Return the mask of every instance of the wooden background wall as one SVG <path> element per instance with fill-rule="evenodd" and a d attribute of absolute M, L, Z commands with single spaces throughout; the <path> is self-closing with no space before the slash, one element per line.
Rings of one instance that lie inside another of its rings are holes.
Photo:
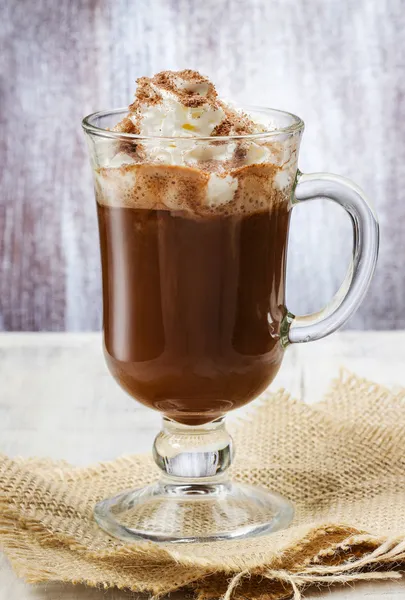
<path fill-rule="evenodd" d="M 129 104 L 136 77 L 166 68 L 198 68 L 211 77 L 226 96 L 294 111 L 307 122 L 299 165 L 303 171 L 330 170 L 352 178 L 367 191 L 379 213 L 382 227 L 382 247 L 377 275 L 365 303 L 348 324 L 353 328 L 404 328 L 405 320 L 405 1 L 399 0 L 0 0 L 0 81 L 1 85 L 0 148 L 1 173 L 0 222 L 0 330 L 84 330 L 100 328 L 100 276 L 95 213 L 90 172 L 80 122 L 83 115 L 98 109 Z M 345 271 L 350 251 L 350 226 L 337 207 L 320 203 L 296 208 L 291 235 L 288 296 L 290 309 L 299 313 L 318 309 L 335 291 Z"/>

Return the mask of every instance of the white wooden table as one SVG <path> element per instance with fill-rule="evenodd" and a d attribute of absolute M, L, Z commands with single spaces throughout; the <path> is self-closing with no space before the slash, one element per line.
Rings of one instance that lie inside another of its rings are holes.
<path fill-rule="evenodd" d="M 159 427 L 159 415 L 130 399 L 115 383 L 107 371 L 102 355 L 100 334 L 0 334 L 0 451 L 13 456 L 50 456 L 56 459 L 62 458 L 79 465 L 110 459 L 122 454 L 148 450 Z M 281 370 L 273 387 L 285 387 L 293 394 L 310 402 L 320 400 L 331 378 L 337 375 L 340 367 L 345 366 L 357 373 L 383 384 L 405 384 L 405 332 L 344 332 L 315 343 L 293 347 L 288 350 Z M 108 592 L 92 589 L 55 584 L 28 586 L 15 577 L 6 559 L 0 555 L 0 600 L 129 600 L 133 595 L 112 590 Z M 400 581 L 336 588 L 331 591 L 307 592 L 306 599 L 355 600 L 405 600 L 405 580 Z"/>

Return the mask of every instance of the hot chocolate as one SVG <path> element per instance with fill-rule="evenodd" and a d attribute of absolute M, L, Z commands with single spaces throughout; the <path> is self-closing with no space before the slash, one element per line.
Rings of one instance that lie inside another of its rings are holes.
<path fill-rule="evenodd" d="M 102 261 L 105 349 L 108 366 L 116 379 L 133 397 L 182 423 L 195 425 L 207 422 L 250 401 L 266 388 L 278 371 L 283 353 L 280 342 L 280 327 L 285 314 L 285 267 L 290 205 L 289 198 L 295 171 L 295 147 L 286 148 L 265 135 L 265 127 L 220 101 L 212 84 L 198 74 L 187 71 L 173 74 L 168 72 L 140 80 L 136 100 L 126 117 L 113 130 L 124 134 L 117 144 L 113 156 L 108 156 L 95 174 Z M 150 137 L 125 138 L 126 133 Z"/>
<path fill-rule="evenodd" d="M 378 223 L 362 192 L 351 182 L 332 174 L 297 174 L 297 154 L 304 123 L 295 115 L 269 108 L 247 107 L 244 113 L 220 100 L 212 83 L 194 71 L 166 72 L 139 80 L 135 101 L 129 108 L 94 113 L 83 120 L 94 171 L 102 257 L 105 355 L 113 376 L 131 396 L 164 414 L 162 431 L 154 439 L 153 458 L 163 477 L 150 485 L 118 494 L 95 505 L 94 519 L 110 535 L 127 542 L 206 542 L 239 538 L 273 532 L 288 525 L 293 517 L 292 503 L 277 494 L 228 480 L 227 471 L 234 457 L 234 444 L 226 429 L 223 414 L 254 399 L 275 378 L 287 344 L 320 339 L 342 326 L 362 301 L 374 271 L 378 248 Z M 326 197 L 343 207 L 354 224 L 353 256 L 348 276 L 336 297 L 320 313 L 295 318 L 285 307 L 285 269 L 290 210 L 295 204 Z M 250 472 L 253 464 L 245 462 L 242 450 L 239 466 Z"/>

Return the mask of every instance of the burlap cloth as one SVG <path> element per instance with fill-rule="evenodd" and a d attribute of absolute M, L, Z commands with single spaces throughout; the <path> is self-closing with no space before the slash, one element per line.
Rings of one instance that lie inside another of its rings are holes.
<path fill-rule="evenodd" d="M 299 598 L 303 588 L 312 582 L 327 583 L 401 576 L 396 567 L 405 564 L 405 390 L 394 392 L 347 374 L 334 382 L 323 402 L 310 406 L 293 399 L 285 391 L 265 395 L 250 419 L 236 425 L 233 432 L 238 454 L 232 474 L 238 480 L 271 488 L 292 499 L 296 507 L 296 519 L 288 530 L 248 540 L 207 544 L 128 545 L 111 539 L 98 528 L 91 515 L 95 502 L 124 489 L 144 485 L 154 480 L 157 474 L 150 456 L 133 456 L 86 468 L 75 468 L 62 462 L 0 458 L 0 542 L 16 573 L 28 582 L 61 581 L 104 587 L 115 586 L 159 595 L 181 588 L 191 589 L 201 598 L 233 597 L 271 600 L 289 597 Z"/>

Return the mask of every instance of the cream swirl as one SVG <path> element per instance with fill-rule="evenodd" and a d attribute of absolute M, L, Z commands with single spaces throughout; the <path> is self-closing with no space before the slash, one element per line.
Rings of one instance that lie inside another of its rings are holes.
<path fill-rule="evenodd" d="M 114 127 L 113 131 L 136 134 L 145 138 L 135 145 L 135 152 L 120 151 L 106 167 L 116 168 L 133 163 L 140 163 L 197 168 L 206 173 L 209 180 L 206 188 L 207 206 L 231 203 L 240 185 L 234 171 L 243 167 L 264 164 L 275 164 L 274 147 L 266 138 L 249 139 L 242 136 L 266 132 L 268 128 L 248 115 L 220 99 L 213 84 L 197 71 L 185 70 L 180 72 L 164 71 L 151 78 L 143 77 L 137 80 L 137 88 L 134 102 L 130 105 L 128 115 Z M 289 179 L 280 176 L 276 184 L 278 188 L 284 187 Z M 230 139 L 217 139 L 226 137 Z"/>

